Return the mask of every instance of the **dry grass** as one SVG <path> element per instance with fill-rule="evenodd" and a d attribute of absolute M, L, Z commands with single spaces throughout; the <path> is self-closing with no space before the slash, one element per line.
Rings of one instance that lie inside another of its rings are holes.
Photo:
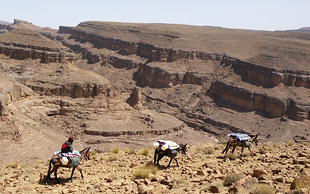
<path fill-rule="evenodd" d="M 111 173 L 110 176 L 112 179 L 116 180 L 120 178 L 120 174 L 117 172 L 113 172 L 115 173 Z"/>
<path fill-rule="evenodd" d="M 271 186 L 266 184 L 257 184 L 253 189 L 253 194 L 275 194 L 276 190 Z"/>
<path fill-rule="evenodd" d="M 108 161 L 115 161 L 119 159 L 119 158 L 118 154 L 112 153 L 114 154 L 110 154 L 108 158 Z"/>
<path fill-rule="evenodd" d="M 119 162 L 118 165 L 118 167 L 126 167 L 127 165 L 127 163 L 125 162 Z"/>
<path fill-rule="evenodd" d="M 111 150 L 111 152 L 115 154 L 119 153 L 119 151 L 120 151 L 118 147 L 113 147 Z"/>
<path fill-rule="evenodd" d="M 234 174 L 230 174 L 225 177 L 223 184 L 225 186 L 230 186 L 237 181 L 245 177 L 245 176 L 244 174 L 236 173 L 232 173 Z"/>
<path fill-rule="evenodd" d="M 225 158 L 229 158 L 231 160 L 235 160 L 239 157 L 238 156 L 232 153 L 227 153 L 225 157 Z"/>
<path fill-rule="evenodd" d="M 136 152 L 136 150 L 135 149 L 125 148 L 124 147 L 124 152 L 130 154 L 135 154 Z"/>
<path fill-rule="evenodd" d="M 209 147 L 211 146 L 207 147 L 203 150 L 204 155 L 205 154 L 213 154 L 215 150 L 214 151 L 214 147 Z"/>
<path fill-rule="evenodd" d="M 137 154 L 137 155 L 141 155 L 148 156 L 149 154 L 149 149 L 147 148 L 143 148 L 143 149 L 138 151 Z"/>
<path fill-rule="evenodd" d="M 99 153 L 95 150 L 94 150 L 90 152 L 90 157 L 94 159 L 96 159 L 98 154 Z"/>
<path fill-rule="evenodd" d="M 7 162 L 9 163 L 5 163 L 4 166 L 6 168 L 18 168 L 19 167 L 19 163 L 17 162 Z"/>
<path fill-rule="evenodd" d="M 301 176 L 303 177 L 296 178 L 293 182 L 291 186 L 292 189 L 299 189 L 306 188 L 310 188 L 310 176 Z"/>
<path fill-rule="evenodd" d="M 138 167 L 138 168 L 134 170 L 133 175 L 135 179 L 140 179 L 149 178 L 149 177 L 151 173 L 155 175 L 156 175 L 158 170 L 157 167 L 152 164 L 147 164 L 147 165 L 140 167 Z"/>
<path fill-rule="evenodd" d="M 288 141 L 287 144 L 287 146 L 292 146 L 293 144 L 293 142 L 292 141 Z"/>

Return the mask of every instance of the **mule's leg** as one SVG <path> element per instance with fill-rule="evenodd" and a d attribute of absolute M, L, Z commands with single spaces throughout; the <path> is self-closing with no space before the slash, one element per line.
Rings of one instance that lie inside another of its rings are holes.
<path fill-rule="evenodd" d="M 228 149 L 229 149 L 229 140 L 225 148 L 222 153 L 223 154 L 226 150 L 226 154 Z"/>
<path fill-rule="evenodd" d="M 52 158 L 49 163 L 49 167 L 47 177 L 47 182 L 45 183 L 48 183 L 50 178 L 51 172 L 52 174 L 51 170 Z"/>
<path fill-rule="evenodd" d="M 177 167 L 179 167 L 178 162 L 176 158 L 174 158 L 177 164 Z"/>
<path fill-rule="evenodd" d="M 170 165 L 173 158 L 171 158 L 167 167 L 167 169 Z"/>
<path fill-rule="evenodd" d="M 222 153 L 222 154 L 226 151 L 225 155 L 226 155 L 228 151 L 231 146 L 231 140 L 228 140 L 227 144 L 225 148 Z"/>
<path fill-rule="evenodd" d="M 156 165 L 156 161 L 157 155 L 158 154 L 157 149 L 155 149 L 154 158 L 154 165 Z"/>
<path fill-rule="evenodd" d="M 240 156 L 241 158 L 243 153 L 244 147 L 245 146 L 242 146 L 242 148 Z"/>
<path fill-rule="evenodd" d="M 250 145 L 248 148 L 250 152 L 252 157 L 253 157 L 252 150 L 251 152 Z"/>
<path fill-rule="evenodd" d="M 227 148 L 226 152 L 225 153 L 225 157 L 227 153 L 232 146 L 230 144 Z"/>
<path fill-rule="evenodd" d="M 54 173 L 54 175 L 58 184 L 60 183 L 60 182 L 57 177 L 57 173 L 58 167 L 56 165 L 53 169 Z M 55 169 L 55 170 L 54 171 L 54 169 Z"/>
<path fill-rule="evenodd" d="M 75 170 L 75 167 L 73 167 L 70 179 L 71 181 L 72 182 L 73 182 L 72 178 Z"/>
<path fill-rule="evenodd" d="M 164 154 L 160 154 L 159 152 L 157 160 L 157 165 L 159 165 L 159 161 L 164 157 Z"/>
<path fill-rule="evenodd" d="M 235 144 L 231 147 L 233 147 L 232 152 L 233 154 L 237 146 Z"/>
<path fill-rule="evenodd" d="M 80 171 L 82 179 L 84 179 L 82 172 L 82 169 L 79 168 L 79 166 L 77 166 L 77 169 Z"/>

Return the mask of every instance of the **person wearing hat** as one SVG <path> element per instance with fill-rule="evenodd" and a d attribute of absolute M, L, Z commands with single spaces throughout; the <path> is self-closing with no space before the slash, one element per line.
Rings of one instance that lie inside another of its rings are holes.
<path fill-rule="evenodd" d="M 64 153 L 73 152 L 73 146 L 72 148 L 73 141 L 73 137 L 71 137 L 73 136 L 69 137 L 69 139 L 63 144 L 61 148 L 61 152 Z"/>

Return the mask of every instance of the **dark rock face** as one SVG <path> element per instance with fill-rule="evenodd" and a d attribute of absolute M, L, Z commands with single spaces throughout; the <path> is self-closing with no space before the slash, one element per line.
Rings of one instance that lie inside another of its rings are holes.
<path fill-rule="evenodd" d="M 304 71 L 294 70 L 290 70 L 278 69 L 270 67 L 266 67 L 245 62 L 238 59 L 228 57 L 224 57 L 222 63 L 228 66 L 231 65 L 235 72 L 244 76 L 250 78 L 254 81 L 258 82 L 262 85 L 271 86 L 277 86 L 282 83 L 287 86 L 292 86 L 310 88 L 310 72 Z"/>
<path fill-rule="evenodd" d="M 73 62 L 75 58 L 75 54 L 73 53 L 68 52 L 68 49 L 55 49 L 46 47 L 42 47 L 30 45 L 26 45 L 13 43 L 9 42 L 1 42 L 0 45 L 0 54 L 2 54 L 18 59 L 25 59 L 29 58 L 32 59 L 41 59 L 42 64 L 43 63 L 60 62 L 68 61 L 71 63 Z"/>
<path fill-rule="evenodd" d="M 211 91 L 223 99 L 237 105 L 244 107 L 248 109 L 257 110 L 262 110 L 271 114 L 277 117 L 284 116 L 282 115 L 286 114 L 286 109 L 287 105 L 286 103 L 286 99 L 281 99 L 277 97 L 273 96 L 269 96 L 266 94 L 261 93 L 256 93 L 246 88 L 241 88 L 233 86 L 228 83 L 218 81 L 211 85 Z"/>

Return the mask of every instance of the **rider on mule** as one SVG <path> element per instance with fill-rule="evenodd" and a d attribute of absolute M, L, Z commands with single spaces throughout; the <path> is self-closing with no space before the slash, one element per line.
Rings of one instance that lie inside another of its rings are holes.
<path fill-rule="evenodd" d="M 73 136 L 69 137 L 69 139 L 63 144 L 61 148 L 61 152 L 64 153 L 73 152 L 73 146 L 72 148 L 73 141 L 73 137 L 71 137 Z"/>

